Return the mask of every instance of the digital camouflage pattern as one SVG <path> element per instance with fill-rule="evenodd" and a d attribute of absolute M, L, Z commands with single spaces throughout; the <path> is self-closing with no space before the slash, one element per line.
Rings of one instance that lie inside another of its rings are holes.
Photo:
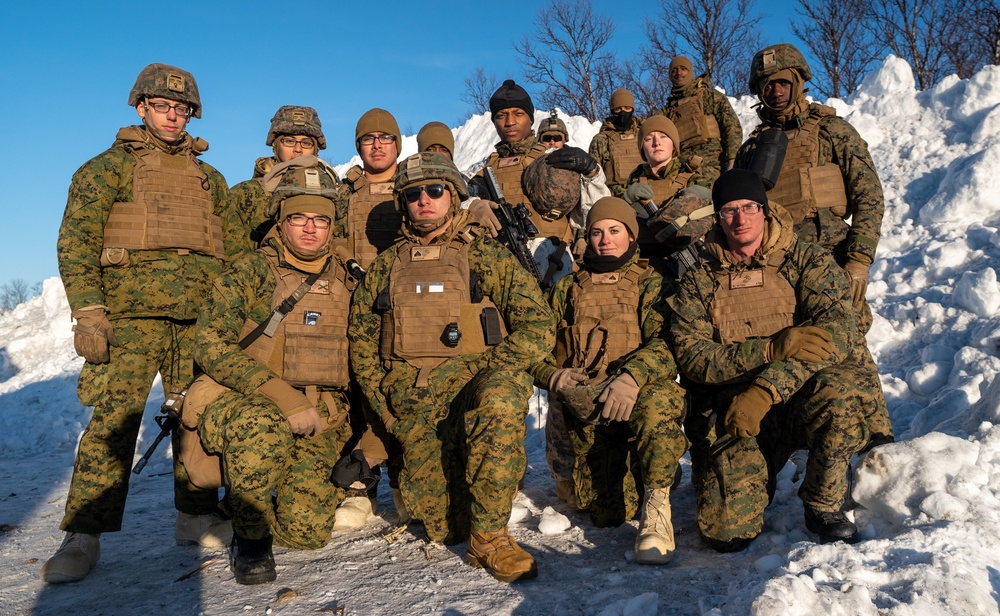
<path fill-rule="evenodd" d="M 81 403 L 95 408 L 80 443 L 62 529 L 71 532 L 96 533 L 119 530 L 128 487 L 129 471 L 145 403 L 157 372 L 161 374 L 165 390 L 183 387 L 193 378 L 192 328 L 201 301 L 221 267 L 219 260 L 205 255 L 164 250 L 130 250 L 127 261 L 117 266 L 101 267 L 104 223 L 114 202 L 133 200 L 132 185 L 136 159 L 125 147 L 157 148 L 180 157 L 196 155 L 208 145 L 187 135 L 179 144 L 171 147 L 148 134 L 141 126 L 123 128 L 112 146 L 80 167 L 73 176 L 57 243 L 59 269 L 72 310 L 104 304 L 120 345 L 111 347 L 109 364 L 85 364 L 78 381 Z M 228 209 L 225 178 L 208 164 L 197 161 L 205 176 L 203 184 L 215 205 L 212 212 L 223 219 L 226 256 L 236 253 L 234 239 L 240 233 L 238 218 Z M 216 511 L 217 492 L 198 490 L 191 486 L 182 467 L 175 460 L 175 505 L 182 512 L 198 515 Z"/>
<path fill-rule="evenodd" d="M 762 247 L 749 263 L 736 263 L 724 248 L 724 237 L 718 226 L 706 238 L 707 249 L 699 267 L 692 268 L 681 281 L 677 293 L 668 300 L 672 310 L 671 333 L 678 364 L 688 386 L 689 413 L 685 425 L 691 449 L 698 504 L 699 531 L 709 540 L 721 542 L 752 538 L 759 534 L 776 475 L 794 449 L 806 447 L 810 455 L 800 495 L 805 504 L 821 511 L 838 511 L 844 501 L 849 458 L 863 447 L 868 438 L 863 409 L 874 403 L 870 390 L 859 384 L 863 370 L 850 359 L 858 336 L 847 279 L 825 249 L 795 239 L 781 205 L 773 204 Z M 806 362 L 795 359 L 766 362 L 767 339 L 758 338 L 730 344 L 719 343 L 710 313 L 718 283 L 712 272 L 733 272 L 759 267 L 763 259 L 777 250 L 786 250 L 777 272 L 796 290 L 796 324 L 807 322 L 830 332 L 836 351 L 824 362 Z M 753 383 L 770 391 L 775 402 L 761 424 L 761 433 L 757 438 L 740 439 L 726 435 L 722 425 L 731 398 Z"/>
<path fill-rule="evenodd" d="M 642 119 L 633 116 L 631 125 L 624 131 L 619 131 L 609 119 L 605 119 L 599 131 L 592 139 L 588 149 L 589 154 L 593 157 L 604 170 L 607 177 L 614 178 L 615 176 L 608 173 L 608 169 L 614 166 L 614 159 L 610 145 L 610 139 L 617 139 L 619 134 L 637 135 Z M 625 178 L 609 179 L 607 185 L 613 196 L 621 198 L 627 185 Z M 640 163 L 641 158 L 636 157 Z"/>
<path fill-rule="evenodd" d="M 293 106 L 287 105 L 279 108 L 271 120 L 270 128 L 264 145 L 272 146 L 278 136 L 284 135 L 295 136 L 309 136 L 316 139 L 319 150 L 325 149 L 327 145 L 321 122 L 314 108 L 306 106 Z"/>
<path fill-rule="evenodd" d="M 293 435 L 287 420 L 273 402 L 255 391 L 269 380 L 282 377 L 238 346 L 246 319 L 260 324 L 270 316 L 277 282 L 265 252 L 255 251 L 236 260 L 215 280 L 201 312 L 195 332 L 196 361 L 212 379 L 231 389 L 208 405 L 199 422 L 199 432 L 207 452 L 221 454 L 235 532 L 246 539 L 261 539 L 271 533 L 278 544 L 301 549 L 316 549 L 329 542 L 335 508 L 344 494 L 329 479 L 334 464 L 340 457 L 351 433 L 347 420 L 348 404 L 346 392 L 332 391 L 337 408 L 329 409 L 322 398 L 314 404 L 321 417 L 326 419 L 326 429 L 311 439 Z M 266 241 L 278 252 L 277 262 L 283 264 L 283 246 L 274 233 Z"/>
<path fill-rule="evenodd" d="M 197 84 L 192 74 L 187 71 L 174 66 L 158 63 L 154 63 L 142 68 L 128 96 L 128 105 L 134 107 L 143 99 L 159 97 L 190 104 L 193 108 L 193 117 L 201 118 L 201 103 Z"/>
<path fill-rule="evenodd" d="M 684 392 L 675 382 L 677 368 L 665 334 L 668 309 L 662 298 L 663 277 L 652 271 L 640 281 L 639 308 L 642 345 L 627 355 L 616 371 L 630 373 L 640 388 L 636 404 L 628 421 L 595 426 L 587 424 L 565 409 L 563 417 L 574 458 L 572 476 L 578 505 L 588 511 L 596 526 L 616 526 L 635 516 L 642 501 L 643 485 L 654 489 L 670 487 L 679 460 L 687 447 L 681 424 L 684 411 Z M 575 274 L 559 280 L 549 294 L 549 301 L 558 321 L 574 324 L 574 309 L 570 292 L 578 280 Z M 536 364 L 531 371 L 536 386 L 545 389 L 558 366 L 551 351 L 541 363 Z M 625 272 L 639 260 L 635 254 L 618 271 Z M 554 398 L 550 393 L 550 410 Z"/>
<path fill-rule="evenodd" d="M 351 366 L 372 411 L 403 444 L 404 468 L 399 481 L 405 505 L 416 519 L 423 519 L 428 536 L 435 541 L 461 542 L 467 536 L 470 522 L 472 528 L 486 532 L 501 530 L 507 523 L 516 489 L 527 465 L 524 445 L 527 404 L 532 391 L 530 377 L 525 371 L 554 347 L 554 319 L 536 283 L 506 248 L 485 236 L 478 237 L 469 247 L 469 262 L 482 290 L 497 306 L 510 333 L 503 341 L 480 355 L 462 355 L 448 359 L 429 372 L 429 387 L 416 388 L 417 368 L 403 361 L 382 362 L 379 352 L 383 316 L 374 308 L 377 295 L 389 285 L 389 275 L 398 251 L 407 250 L 417 239 L 404 229 L 405 238 L 376 258 L 354 295 L 349 324 Z M 436 239 L 442 243 L 469 224 L 465 213 L 460 211 L 446 234 Z"/>
<path fill-rule="evenodd" d="M 564 215 L 579 206 L 581 195 L 581 173 L 556 167 L 546 163 L 550 154 L 546 153 L 536 159 L 525 168 L 522 177 L 522 184 L 525 194 L 538 213 L 554 218 Z"/>
<path fill-rule="evenodd" d="M 811 69 L 802 54 L 794 45 L 786 43 L 780 43 L 765 48 L 757 52 L 752 59 L 748 79 L 748 88 L 752 94 L 760 96 L 759 86 L 761 80 L 787 68 L 796 70 L 802 75 L 803 81 L 809 81 L 812 77 Z"/>
<path fill-rule="evenodd" d="M 713 182 L 727 166 L 729 161 L 734 160 L 743 140 L 743 131 L 738 117 L 731 105 L 727 96 L 713 87 L 705 75 L 696 78 L 684 88 L 673 88 L 665 105 L 659 112 L 676 123 L 679 119 L 678 104 L 683 99 L 695 96 L 700 96 L 705 115 L 712 115 L 718 124 L 721 138 L 711 137 L 701 140 L 690 139 L 681 144 L 680 158 L 684 163 L 696 156 L 701 158 L 701 173 Z"/>

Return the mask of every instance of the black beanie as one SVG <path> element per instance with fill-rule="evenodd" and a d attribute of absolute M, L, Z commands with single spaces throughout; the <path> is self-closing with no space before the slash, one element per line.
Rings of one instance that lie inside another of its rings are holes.
<path fill-rule="evenodd" d="M 720 175 L 713 185 L 712 192 L 713 205 L 716 213 L 725 205 L 732 201 L 745 199 L 754 201 L 763 205 L 765 216 L 769 216 L 769 207 L 765 188 L 762 180 L 758 174 L 745 169 L 733 168 Z"/>
<path fill-rule="evenodd" d="M 512 80 L 508 79 L 501 85 L 491 97 L 489 103 L 491 118 L 495 118 L 497 112 L 503 109 L 512 108 L 519 108 L 523 110 L 531 117 L 533 123 L 534 111 L 534 107 L 530 97 L 526 91 Z"/>

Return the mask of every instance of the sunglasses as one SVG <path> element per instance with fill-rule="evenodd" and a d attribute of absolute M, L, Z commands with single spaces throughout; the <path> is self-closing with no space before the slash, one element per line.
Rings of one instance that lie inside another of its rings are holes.
<path fill-rule="evenodd" d="M 562 142 L 563 140 L 562 135 L 555 134 L 557 135 L 544 135 L 541 137 L 541 141 L 546 143 L 551 142 Z"/>
<path fill-rule="evenodd" d="M 407 203 L 412 203 L 419 200 L 423 192 L 426 192 L 429 198 L 433 199 L 437 199 L 442 197 L 448 186 L 436 183 L 403 189 L 403 197 Z"/>

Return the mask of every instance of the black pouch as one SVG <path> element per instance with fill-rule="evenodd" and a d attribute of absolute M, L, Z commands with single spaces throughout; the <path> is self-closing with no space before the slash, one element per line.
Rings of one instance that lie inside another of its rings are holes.
<path fill-rule="evenodd" d="M 354 450 L 335 464 L 329 480 L 338 487 L 345 489 L 350 489 L 351 485 L 358 481 L 362 482 L 366 491 L 376 486 L 381 476 L 381 470 L 377 466 L 373 471 L 367 462 L 362 450 Z"/>

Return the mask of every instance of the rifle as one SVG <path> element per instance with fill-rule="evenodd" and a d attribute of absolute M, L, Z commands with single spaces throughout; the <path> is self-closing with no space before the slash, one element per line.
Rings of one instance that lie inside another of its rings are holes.
<path fill-rule="evenodd" d="M 490 200 L 497 204 L 496 214 L 502 226 L 497 239 L 511 251 L 525 269 L 542 285 L 543 277 L 537 267 L 532 253 L 528 247 L 528 241 L 538 233 L 538 228 L 531 222 L 531 214 L 527 207 L 522 203 L 513 206 L 506 201 L 493 169 L 487 166 L 484 170 L 484 177 Z"/>
<path fill-rule="evenodd" d="M 133 474 L 140 474 L 163 439 L 169 435 L 180 424 L 180 414 L 187 391 L 187 387 L 179 392 L 171 392 L 166 395 L 164 402 L 160 408 L 161 415 L 155 416 L 154 420 L 160 428 L 160 432 L 141 458 L 137 461 L 132 470 Z"/>

